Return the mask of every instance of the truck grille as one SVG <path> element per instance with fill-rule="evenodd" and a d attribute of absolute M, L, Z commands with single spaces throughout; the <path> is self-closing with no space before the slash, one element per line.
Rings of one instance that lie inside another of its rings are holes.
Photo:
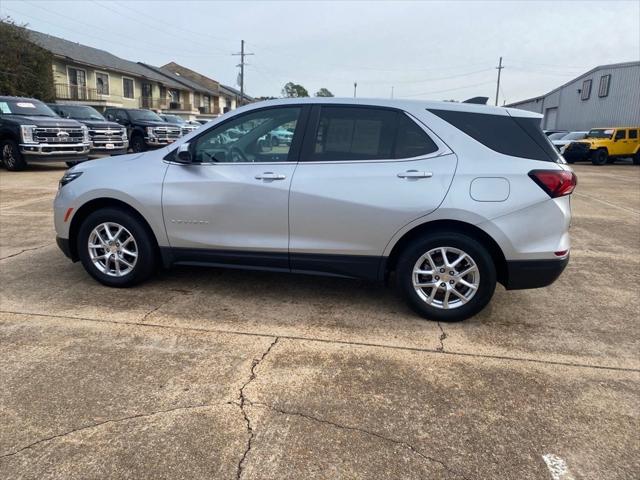
<path fill-rule="evenodd" d="M 88 131 L 90 136 L 93 142 L 99 142 L 101 141 L 106 142 L 121 141 L 125 133 L 125 129 L 92 129 Z"/>
<path fill-rule="evenodd" d="M 180 128 L 162 127 L 158 127 L 154 129 L 155 136 L 160 140 L 175 140 L 179 138 L 182 133 Z"/>
<path fill-rule="evenodd" d="M 40 127 L 35 129 L 34 134 L 34 140 L 39 143 L 82 143 L 84 138 L 83 132 L 81 128 L 72 128 L 58 127 L 46 128 Z"/>
<path fill-rule="evenodd" d="M 195 130 L 196 130 L 197 127 L 191 126 L 187 126 L 189 127 L 181 127 L 182 135 L 186 135 L 190 133 Z"/>

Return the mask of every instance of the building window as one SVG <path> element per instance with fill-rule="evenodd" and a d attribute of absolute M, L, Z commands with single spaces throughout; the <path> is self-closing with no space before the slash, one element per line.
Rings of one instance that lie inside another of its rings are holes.
<path fill-rule="evenodd" d="M 123 94 L 124 98 L 134 99 L 134 83 L 133 79 L 123 77 Z"/>
<path fill-rule="evenodd" d="M 581 93 L 581 100 L 588 100 L 590 97 L 592 84 L 592 80 L 588 79 L 583 81 Z"/>
<path fill-rule="evenodd" d="M 608 96 L 611 76 L 610 74 L 606 75 L 601 76 L 599 86 L 598 96 L 600 97 L 604 97 Z"/>
<path fill-rule="evenodd" d="M 108 74 L 96 72 L 96 89 L 98 94 L 105 95 L 109 95 L 109 78 Z"/>

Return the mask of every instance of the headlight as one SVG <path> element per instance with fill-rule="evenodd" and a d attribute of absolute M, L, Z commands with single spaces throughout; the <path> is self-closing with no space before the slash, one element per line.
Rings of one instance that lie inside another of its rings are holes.
<path fill-rule="evenodd" d="M 82 125 L 81 128 L 83 135 L 83 142 L 85 143 L 89 143 L 90 141 L 89 130 L 87 126 L 86 125 Z"/>
<path fill-rule="evenodd" d="M 149 137 L 155 137 L 154 128 L 155 127 L 147 127 L 146 129 L 148 138 Z"/>
<path fill-rule="evenodd" d="M 37 143 L 33 138 L 33 134 L 36 127 L 35 125 L 22 125 L 21 128 L 21 133 L 22 139 L 24 143 Z"/>
<path fill-rule="evenodd" d="M 126 129 L 122 129 L 121 134 L 123 140 L 127 140 L 127 131 Z"/>
<path fill-rule="evenodd" d="M 81 176 L 83 172 L 81 171 L 67 171 L 60 180 L 59 183 L 59 188 L 61 188 L 62 187 Z"/>

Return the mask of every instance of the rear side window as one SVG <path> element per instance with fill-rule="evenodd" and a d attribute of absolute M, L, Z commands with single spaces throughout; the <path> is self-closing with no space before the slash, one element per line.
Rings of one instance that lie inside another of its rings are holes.
<path fill-rule="evenodd" d="M 540 128 L 540 119 L 516 117 L 469 112 L 431 109 L 430 112 L 438 116 L 482 144 L 491 149 L 502 154 L 530 159 L 556 162 L 560 161 L 557 151 Z"/>
<path fill-rule="evenodd" d="M 309 160 L 314 161 L 340 161 L 373 160 L 411 158 L 437 151 L 437 146 L 425 132 L 404 113 L 390 109 L 322 106 Z"/>
<path fill-rule="evenodd" d="M 632 139 L 637 139 L 638 137 L 637 135 L 638 131 L 634 129 L 630 129 L 632 130 L 629 130 L 629 138 Z"/>

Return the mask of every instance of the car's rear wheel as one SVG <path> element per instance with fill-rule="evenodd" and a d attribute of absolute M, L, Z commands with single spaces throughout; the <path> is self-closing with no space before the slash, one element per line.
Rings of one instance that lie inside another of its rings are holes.
<path fill-rule="evenodd" d="M 80 227 L 77 242 L 77 248 L 80 259 L 84 267 L 90 275 L 103 284 L 114 287 L 126 287 L 134 285 L 143 281 L 150 277 L 154 270 L 156 261 L 154 250 L 154 245 L 151 235 L 140 220 L 128 212 L 115 208 L 105 208 L 92 213 L 85 219 Z"/>
<path fill-rule="evenodd" d="M 8 139 L 1 142 L 2 162 L 9 171 L 19 171 L 24 170 L 27 166 L 27 164 L 19 150 L 18 144 L 12 140 Z"/>
<path fill-rule="evenodd" d="M 469 236 L 455 232 L 442 232 L 421 238 L 411 243 L 399 257 L 396 270 L 397 285 L 403 297 L 414 310 L 427 319 L 450 322 L 463 320 L 476 314 L 485 307 L 493 295 L 496 284 L 496 269 L 491 255 L 483 245 Z"/>
<path fill-rule="evenodd" d="M 608 157 L 608 153 L 606 149 L 598 149 L 591 154 L 591 160 L 593 165 L 597 165 L 599 166 L 604 165 L 607 163 Z"/>

